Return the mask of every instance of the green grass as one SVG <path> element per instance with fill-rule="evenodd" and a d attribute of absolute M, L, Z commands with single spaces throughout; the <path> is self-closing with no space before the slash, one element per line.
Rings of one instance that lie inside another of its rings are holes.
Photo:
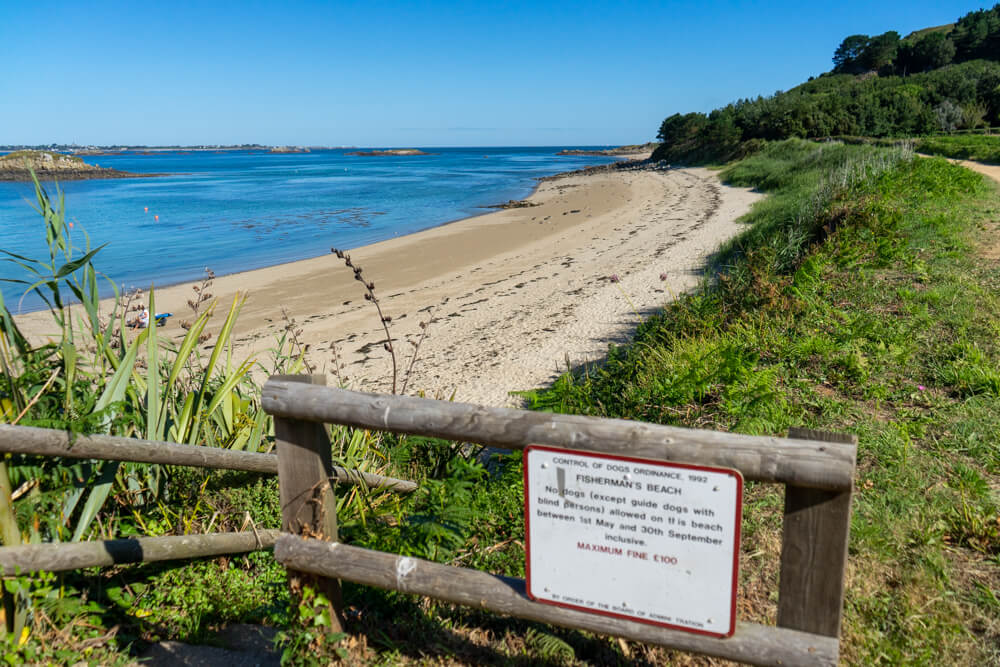
<path fill-rule="evenodd" d="M 916 140 L 916 149 L 920 152 L 944 157 L 969 160 L 996 164 L 1000 162 L 1000 135 L 965 134 L 926 137 Z"/>
<path fill-rule="evenodd" d="M 904 41 L 916 41 L 925 35 L 937 32 L 941 32 L 947 34 L 954 30 L 955 23 L 951 23 L 938 26 L 925 28 L 920 30 L 914 31 L 910 33 L 903 38 Z"/>

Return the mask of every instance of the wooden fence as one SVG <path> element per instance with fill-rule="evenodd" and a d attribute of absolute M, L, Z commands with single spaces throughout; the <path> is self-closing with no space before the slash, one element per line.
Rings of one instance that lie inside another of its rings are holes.
<path fill-rule="evenodd" d="M 0 571 L 8 576 L 18 571 L 60 570 L 237 553 L 274 546 L 275 558 L 287 567 L 294 586 L 307 581 L 323 590 L 332 602 L 334 619 L 341 617 L 339 580 L 343 579 L 537 621 L 755 664 L 784 665 L 834 665 L 837 661 L 856 443 L 855 437 L 793 429 L 788 438 L 757 437 L 626 421 L 485 407 L 410 397 L 360 393 L 326 387 L 323 376 L 273 376 L 263 387 L 263 407 L 275 420 L 276 454 L 260 454 L 105 436 L 69 437 L 62 432 L 0 425 L 0 452 L 219 468 L 278 474 L 282 530 L 0 547 Z M 415 483 L 333 467 L 326 423 L 449 439 L 511 449 L 539 445 L 683 463 L 736 468 L 748 480 L 785 485 L 785 503 L 777 626 L 739 622 L 733 637 L 719 639 L 530 601 L 522 580 L 349 546 L 337 542 L 335 483 L 352 483 L 404 493 L 415 490 Z"/>
<path fill-rule="evenodd" d="M 338 578 L 537 621 L 616 636 L 667 647 L 756 664 L 785 665 L 831 665 L 837 662 L 856 448 L 856 437 L 794 429 L 787 438 L 757 437 L 617 420 L 493 408 L 411 397 L 360 393 L 274 378 L 263 389 L 263 406 L 275 419 L 285 533 L 276 540 L 275 557 L 291 571 L 323 579 L 332 599 L 338 599 Z M 525 581 L 336 543 L 336 523 L 330 521 L 335 499 L 326 482 L 329 448 L 316 425 L 331 423 L 515 449 L 535 445 L 738 469 L 746 479 L 785 485 L 785 503 L 777 627 L 740 622 L 733 637 L 719 639 L 534 602 L 526 596 Z"/>

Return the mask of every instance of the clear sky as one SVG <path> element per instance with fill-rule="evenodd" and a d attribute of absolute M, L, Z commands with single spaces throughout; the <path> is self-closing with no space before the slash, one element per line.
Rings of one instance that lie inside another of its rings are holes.
<path fill-rule="evenodd" d="M 0 76 L 0 144 L 220 144 L 241 143 L 382 146 L 550 145 L 621 144 L 653 140 L 662 118 L 675 112 L 706 111 L 733 100 L 787 89 L 830 68 L 833 50 L 849 34 L 912 30 L 951 22 L 979 5 L 943 0 L 811 2 L 593 2 L 586 0 L 567 2 L 337 2 L 91 1 L 0 0 L 0 39 L 4 56 Z"/>

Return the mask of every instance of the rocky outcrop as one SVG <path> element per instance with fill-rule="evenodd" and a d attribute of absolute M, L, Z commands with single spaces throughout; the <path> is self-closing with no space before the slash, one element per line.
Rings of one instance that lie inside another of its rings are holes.
<path fill-rule="evenodd" d="M 555 155 L 566 156 L 590 155 L 611 156 L 616 156 L 629 155 L 646 152 L 651 152 L 657 148 L 660 144 L 653 142 L 640 145 L 627 145 L 614 148 L 594 150 L 570 149 L 560 151 Z"/>
<path fill-rule="evenodd" d="M 482 208 L 512 209 L 519 208 L 524 208 L 537 206 L 540 204 L 524 200 L 515 200 L 511 199 L 504 203 L 484 206 Z"/>
<path fill-rule="evenodd" d="M 30 181 L 32 170 L 40 180 L 73 180 L 146 177 L 159 175 L 157 174 L 137 174 L 88 164 L 78 157 L 47 151 L 19 151 L 0 157 L 0 181 Z"/>
<path fill-rule="evenodd" d="M 388 149 L 386 150 L 356 151 L 347 153 L 347 155 L 360 156 L 418 156 L 431 155 L 418 149 Z"/>
<path fill-rule="evenodd" d="M 309 153 L 310 149 L 306 147 L 296 146 L 298 147 L 288 146 L 275 146 L 270 148 L 270 153 Z"/>
<path fill-rule="evenodd" d="M 570 176 L 587 175 L 623 171 L 668 171 L 673 167 L 664 160 L 656 161 L 646 159 L 644 160 L 629 160 L 616 162 L 608 164 L 585 167 L 581 169 L 538 178 L 536 180 L 540 182 L 559 180 Z"/>

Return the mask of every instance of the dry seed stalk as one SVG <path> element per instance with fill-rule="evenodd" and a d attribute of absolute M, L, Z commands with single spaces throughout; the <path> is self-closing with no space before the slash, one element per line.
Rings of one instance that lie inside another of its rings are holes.
<path fill-rule="evenodd" d="M 192 289 L 195 293 L 195 298 L 187 300 L 187 305 L 192 309 L 193 320 L 197 320 L 202 305 L 214 296 L 206 290 L 213 284 L 215 276 L 214 272 L 206 266 L 205 271 L 205 276 L 202 280 L 201 284 L 192 285 Z M 189 330 L 193 325 L 191 320 L 185 320 L 180 322 L 180 326 L 185 330 Z M 206 341 L 211 334 L 204 334 L 199 339 L 199 343 Z"/>
<path fill-rule="evenodd" d="M 413 368 L 419 353 L 420 347 L 426 337 L 429 324 L 433 321 L 433 314 L 434 310 L 432 306 L 428 312 L 428 316 L 426 320 L 419 323 L 421 331 L 420 335 L 416 343 L 410 342 L 414 349 L 400 393 L 405 394 L 409 382 L 413 373 Z"/>
<path fill-rule="evenodd" d="M 374 282 L 365 281 L 361 267 L 353 264 L 349 255 L 336 248 L 331 248 L 331 252 L 344 261 L 346 266 L 353 270 L 355 279 L 363 284 L 366 290 L 365 299 L 372 302 L 376 308 L 386 336 L 383 346 L 385 350 L 389 352 L 392 364 L 392 393 L 397 394 L 398 369 L 396 356 L 389 327 L 392 318 L 384 314 L 374 290 L 375 286 Z"/>
<path fill-rule="evenodd" d="M 336 343 L 335 341 L 331 341 L 328 348 L 331 352 L 334 372 L 337 380 L 338 386 L 343 387 L 345 386 L 344 379 L 342 375 L 342 366 Z"/>
<path fill-rule="evenodd" d="M 282 306 L 281 310 L 283 319 L 285 323 L 285 332 L 291 338 L 293 350 L 297 350 L 299 355 L 308 374 L 314 373 L 314 367 L 309 362 L 306 355 L 309 349 L 309 344 L 303 344 L 299 337 L 304 331 L 297 326 L 295 319 L 290 317 L 286 309 Z"/>

